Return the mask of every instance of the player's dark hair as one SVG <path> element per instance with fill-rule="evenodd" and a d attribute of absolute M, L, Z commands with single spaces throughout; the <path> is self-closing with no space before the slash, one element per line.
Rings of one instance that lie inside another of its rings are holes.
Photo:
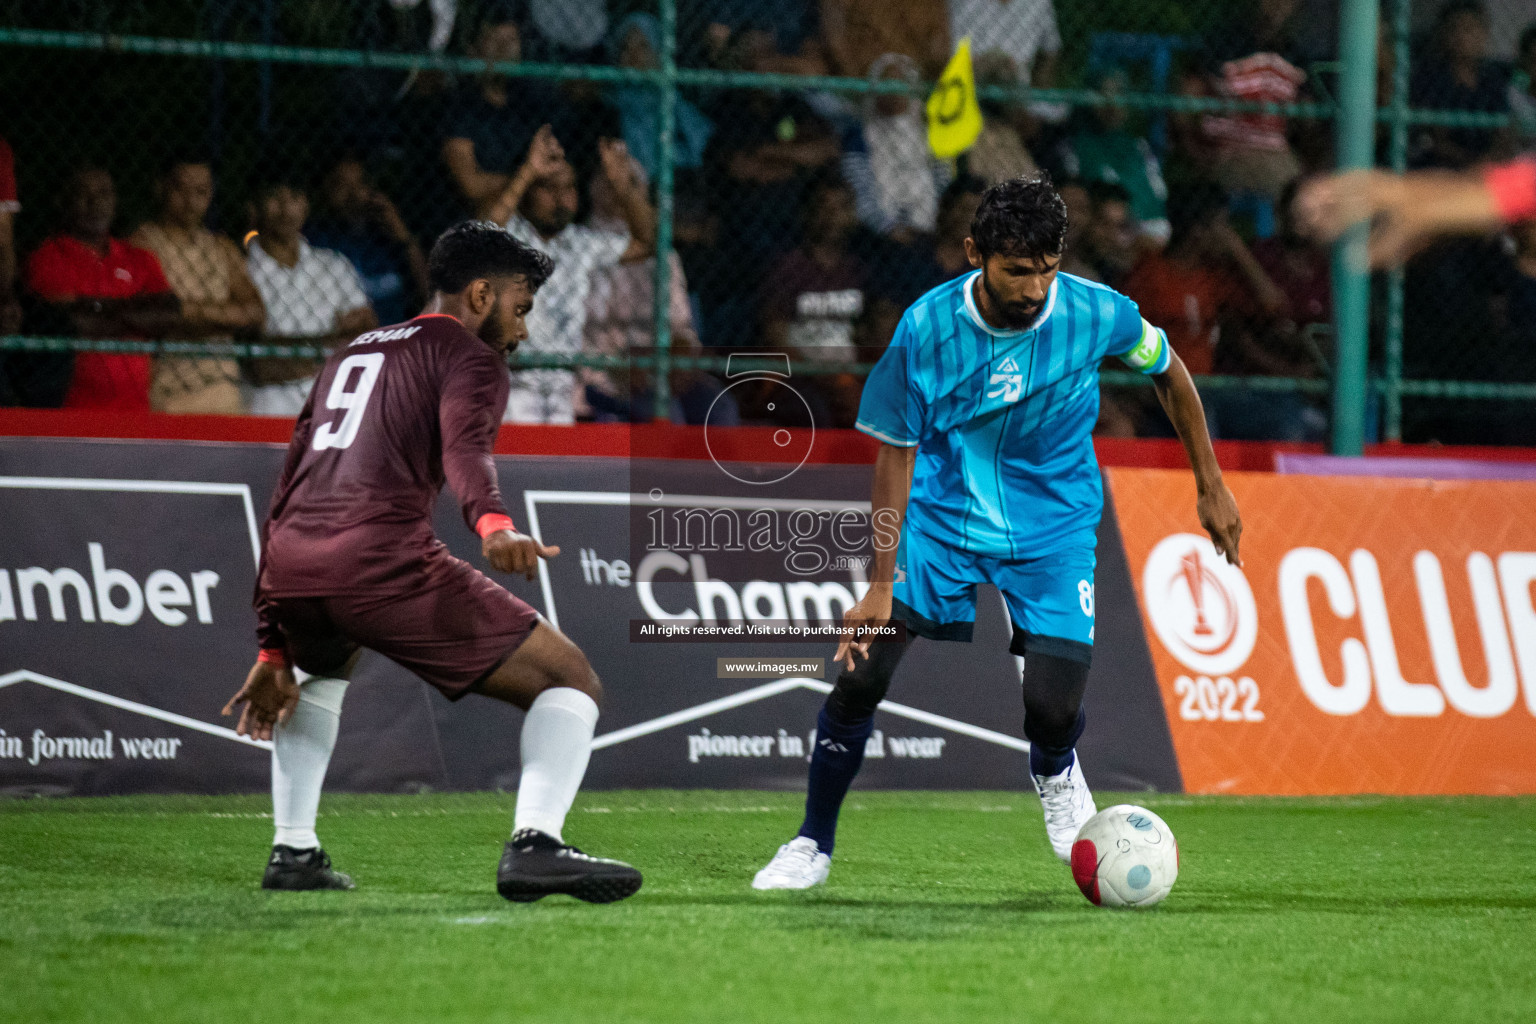
<path fill-rule="evenodd" d="M 178 169 L 184 166 L 207 166 L 212 168 L 213 162 L 210 155 L 203 149 L 190 147 L 180 147 L 166 150 L 161 154 L 156 166 L 156 175 L 159 180 L 167 179 Z"/>
<path fill-rule="evenodd" d="M 971 236 L 984 259 L 994 255 L 1033 259 L 1059 256 L 1063 252 L 1067 225 L 1067 208 L 1046 174 L 1042 172 L 1003 181 L 984 192 L 971 226 Z"/>
<path fill-rule="evenodd" d="M 309 191 L 308 184 L 297 170 L 289 166 L 275 166 L 261 168 L 255 177 L 251 193 L 252 201 L 259 205 L 279 190 L 285 189 L 307 196 Z"/>
<path fill-rule="evenodd" d="M 841 193 L 847 193 L 852 204 L 851 188 L 843 177 L 835 169 L 825 169 L 811 176 L 801 192 L 798 215 L 801 240 L 808 241 L 817 236 L 822 227 L 821 215 L 823 210 L 823 204 L 829 196 Z"/>
<path fill-rule="evenodd" d="M 1452 19 L 1464 14 L 1472 15 L 1485 21 L 1487 20 L 1487 11 L 1485 5 L 1479 0 L 1450 0 L 1438 10 L 1436 17 L 1436 30 L 1442 30 L 1448 26 Z"/>
<path fill-rule="evenodd" d="M 852 191 L 845 178 L 836 169 L 824 169 L 809 177 L 806 181 L 801 196 L 801 208 L 802 216 L 812 216 L 825 196 L 830 193 Z"/>
<path fill-rule="evenodd" d="M 115 177 L 103 161 L 92 159 L 81 159 L 69 165 L 64 175 L 58 179 L 58 186 L 66 194 L 73 188 L 79 179 L 86 175 L 100 172 Z"/>
<path fill-rule="evenodd" d="M 329 150 L 320 165 L 320 176 L 322 181 L 341 165 L 348 163 L 356 163 L 363 167 L 368 177 L 372 177 L 368 167 L 368 163 L 365 152 L 359 147 L 350 143 L 346 143 Z"/>
<path fill-rule="evenodd" d="M 477 32 L 483 32 L 490 28 L 505 24 L 515 24 L 521 29 L 526 19 L 525 3 L 520 0 L 490 0 L 482 6 L 477 25 Z"/>
<path fill-rule="evenodd" d="M 1090 198 L 1096 207 L 1105 202 L 1120 202 L 1128 205 L 1132 205 L 1132 197 L 1128 189 L 1120 183 L 1100 180 L 1095 180 L 1088 183 L 1087 190 Z"/>
<path fill-rule="evenodd" d="M 456 294 L 476 280 L 496 276 L 522 276 L 531 291 L 536 291 L 550 276 L 553 264 L 549 257 L 516 239 L 499 225 L 488 220 L 459 222 L 444 231 L 435 242 L 428 257 L 429 284 L 435 293 Z"/>
<path fill-rule="evenodd" d="M 1168 247 L 1176 247 L 1184 241 L 1192 230 L 1208 224 L 1227 207 L 1228 196 L 1220 186 L 1211 181 L 1195 181 L 1171 190 L 1167 201 L 1167 215 L 1172 229 Z"/>
<path fill-rule="evenodd" d="M 103 162 L 91 159 L 84 159 L 71 164 L 64 176 L 57 181 L 54 194 L 55 205 L 62 208 L 72 200 L 82 178 L 89 174 L 100 172 L 112 177 L 115 185 L 116 180 Z"/>

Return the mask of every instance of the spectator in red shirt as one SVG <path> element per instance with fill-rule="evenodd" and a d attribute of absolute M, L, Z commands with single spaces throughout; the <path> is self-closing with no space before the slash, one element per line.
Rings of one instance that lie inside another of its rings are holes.
<path fill-rule="evenodd" d="M 20 211 L 12 151 L 5 139 L 0 136 L 0 335 L 13 333 L 20 327 L 21 311 L 15 293 L 16 261 L 13 230 L 15 215 Z"/>
<path fill-rule="evenodd" d="M 63 231 L 45 240 L 27 261 L 26 288 L 49 307 L 73 333 L 86 337 L 127 338 L 161 337 L 181 327 L 180 304 L 172 292 L 155 255 L 111 236 L 110 229 L 116 214 L 117 200 L 113 179 L 105 169 L 86 166 L 69 176 L 61 204 Z M 149 355 L 81 352 L 76 356 L 71 380 L 63 403 L 65 407 L 149 410 L 150 359 Z"/>
<path fill-rule="evenodd" d="M 1309 325 L 1332 324 L 1332 309 L 1330 253 L 1326 247 L 1306 235 L 1297 215 L 1295 202 L 1303 179 L 1298 179 L 1287 186 L 1280 199 L 1280 230 L 1276 236 L 1256 242 L 1252 248 L 1253 256 L 1285 297 L 1277 325 L 1280 329 L 1301 330 Z"/>
<path fill-rule="evenodd" d="M 1213 185 L 1203 183 L 1170 196 L 1171 239 L 1165 251 L 1147 253 L 1124 281 L 1123 292 L 1137 302 L 1145 319 L 1164 328 L 1172 345 L 1192 374 L 1210 374 L 1213 369 L 1217 344 L 1232 344 L 1223 330 L 1241 330 L 1256 313 L 1277 314 L 1284 305 L 1284 296 L 1269 278 L 1228 220 L 1225 192 Z"/>
<path fill-rule="evenodd" d="M 1124 292 L 1139 303 L 1143 316 L 1166 329 L 1170 342 L 1193 373 L 1218 373 L 1239 376 L 1308 376 L 1313 370 L 1294 323 L 1288 321 L 1291 297 L 1277 285 L 1229 222 L 1225 192 L 1215 185 L 1203 184 L 1175 192 L 1169 199 L 1173 233 L 1166 251 L 1146 255 L 1124 283 Z M 1212 435 L 1227 439 L 1304 441 L 1319 439 L 1327 420 L 1301 394 L 1258 390 L 1241 385 L 1211 392 L 1205 406 Z M 1298 289 L 1296 300 L 1305 305 L 1307 297 Z"/>
<path fill-rule="evenodd" d="M 1222 336 L 1215 363 L 1216 372 L 1238 376 L 1316 377 L 1327 364 L 1325 349 L 1331 336 L 1331 272 L 1328 249 L 1302 234 L 1294 209 L 1299 181 L 1289 184 L 1280 199 L 1280 232 L 1274 237 L 1254 243 L 1251 253 L 1275 291 L 1261 284 L 1256 294 L 1274 294 L 1279 303 L 1262 307 L 1265 314 L 1232 326 Z M 1258 392 L 1241 385 L 1212 395 L 1206 413 L 1214 436 L 1239 440 L 1318 441 L 1326 435 L 1327 417 L 1317 401 L 1299 393 Z"/>

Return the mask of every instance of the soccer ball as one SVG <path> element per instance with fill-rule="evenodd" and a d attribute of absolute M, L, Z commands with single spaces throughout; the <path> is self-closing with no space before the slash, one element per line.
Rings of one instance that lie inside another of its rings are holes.
<path fill-rule="evenodd" d="M 1158 903 L 1168 895 L 1178 875 L 1179 859 L 1177 843 L 1167 824 L 1154 812 L 1136 805 L 1122 804 L 1099 811 L 1082 827 L 1072 848 L 1071 866 L 1075 882 L 1094 905 L 1122 908 L 1146 908 Z"/>

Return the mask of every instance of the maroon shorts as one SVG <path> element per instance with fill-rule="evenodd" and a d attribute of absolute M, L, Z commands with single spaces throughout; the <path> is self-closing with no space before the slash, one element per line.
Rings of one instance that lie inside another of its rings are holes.
<path fill-rule="evenodd" d="M 455 558 L 435 559 L 399 593 L 273 598 L 272 614 L 283 630 L 294 665 L 308 673 L 322 675 L 339 670 L 360 646 L 375 650 L 418 676 L 455 701 L 494 672 L 526 639 L 539 619 L 536 610 L 463 561 Z"/>

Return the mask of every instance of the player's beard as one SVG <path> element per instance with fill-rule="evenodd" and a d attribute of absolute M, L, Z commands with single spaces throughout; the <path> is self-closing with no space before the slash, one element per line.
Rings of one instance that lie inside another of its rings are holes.
<path fill-rule="evenodd" d="M 983 267 L 982 276 L 982 285 L 996 310 L 1004 322 L 1004 326 L 1009 329 L 1021 330 L 1031 327 L 1038 317 L 1044 305 L 1043 301 L 1007 302 L 992 285 L 987 272 Z"/>
<path fill-rule="evenodd" d="M 498 295 L 477 333 L 482 340 L 494 349 L 505 354 L 513 352 L 518 346 L 516 339 L 508 340 L 503 329 L 500 315 L 502 298 Z"/>
<path fill-rule="evenodd" d="M 572 223 L 574 215 L 557 211 L 548 217 L 530 221 L 541 236 L 548 238 L 552 238 L 559 234 Z"/>

